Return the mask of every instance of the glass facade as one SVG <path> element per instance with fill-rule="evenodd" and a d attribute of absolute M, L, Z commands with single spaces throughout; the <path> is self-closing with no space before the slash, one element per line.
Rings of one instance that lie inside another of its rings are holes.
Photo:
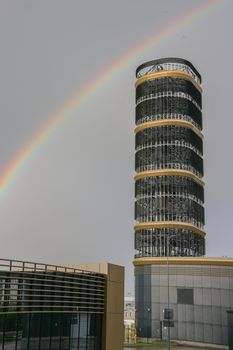
<path fill-rule="evenodd" d="M 205 234 L 203 230 L 205 222 L 204 205 L 204 191 L 202 178 L 204 173 L 203 168 L 202 102 L 201 76 L 189 61 L 178 58 L 165 58 L 143 63 L 136 71 L 136 76 L 135 147 L 135 219 L 137 223 L 135 227 L 135 258 L 154 256 L 201 256 L 205 254 Z"/>
<path fill-rule="evenodd" d="M 103 316 L 105 308 L 105 278 L 103 274 L 94 273 L 63 267 L 12 261 L 0 260 L 0 350 L 37 350 L 41 349 L 52 350 L 100 350 L 102 341 L 102 328 Z"/>
<path fill-rule="evenodd" d="M 13 314 L 5 313 L 0 315 L 0 349 L 13 350 L 37 350 L 41 349 L 60 350 L 75 350 L 79 349 L 86 350 L 97 350 L 101 349 L 101 330 L 102 316 L 97 314 L 47 313 L 28 313 L 24 314 L 14 313 Z"/>

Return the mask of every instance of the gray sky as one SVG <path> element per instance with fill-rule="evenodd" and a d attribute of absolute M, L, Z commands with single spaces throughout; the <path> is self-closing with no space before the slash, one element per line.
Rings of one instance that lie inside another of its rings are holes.
<path fill-rule="evenodd" d="M 224 0 L 202 16 L 191 21 L 180 30 L 173 32 L 158 45 L 136 56 L 134 60 L 100 88 L 77 110 L 72 118 L 66 118 L 45 141 L 22 167 L 7 191 L 0 198 L 1 257 L 38 261 L 59 264 L 107 261 L 126 266 L 126 293 L 133 292 L 133 268 L 134 182 L 134 92 L 135 68 L 144 61 L 167 56 L 183 57 L 191 61 L 203 76 L 203 98 L 205 193 L 207 252 L 209 256 L 233 256 L 232 204 L 233 192 L 232 180 L 233 176 L 232 137 L 233 120 L 231 108 L 233 71 L 232 22 L 233 4 L 232 0 Z M 0 42 L 1 48 L 0 69 L 1 117 L 0 140 L 0 174 L 41 126 L 74 95 L 108 66 L 138 45 L 204 1 L 192 0 L 22 0 L 0 0 Z"/>

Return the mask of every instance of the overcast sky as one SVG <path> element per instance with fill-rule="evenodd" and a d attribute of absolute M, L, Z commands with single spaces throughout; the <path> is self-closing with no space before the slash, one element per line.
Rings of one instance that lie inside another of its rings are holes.
<path fill-rule="evenodd" d="M 126 293 L 133 292 L 133 272 L 132 263 L 134 252 L 133 246 L 134 204 L 134 87 L 136 67 L 144 61 L 167 56 L 183 57 L 191 61 L 203 77 L 203 99 L 205 194 L 207 252 L 208 256 L 233 256 L 232 202 L 233 194 L 233 155 L 232 138 L 233 119 L 232 112 L 233 50 L 232 45 L 233 23 L 232 19 L 233 7 L 232 0 L 221 1 L 202 16 L 192 20 L 178 31 L 173 32 L 158 45 L 138 55 L 115 76 L 97 90 L 70 118 L 66 118 L 45 141 L 24 165 L 4 195 L 0 195 L 0 207 L 1 257 L 44 262 L 59 264 L 107 261 L 126 266 Z M 1 119 L 0 138 L 0 175 L 22 148 L 33 136 L 67 101 L 108 66 L 151 36 L 158 33 L 172 22 L 206 1 L 194 0 L 0 0 L 0 91 L 1 95 L 0 114 Z"/>

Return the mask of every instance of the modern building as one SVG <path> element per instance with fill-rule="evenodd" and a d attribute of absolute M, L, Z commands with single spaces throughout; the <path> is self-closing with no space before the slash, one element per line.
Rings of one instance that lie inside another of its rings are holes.
<path fill-rule="evenodd" d="M 233 307 L 233 259 L 205 258 L 204 205 L 203 162 L 202 101 L 201 76 L 191 63 L 186 60 L 178 58 L 165 58 L 147 62 L 139 66 L 136 71 L 136 106 L 135 203 L 135 248 L 136 252 L 134 261 L 135 271 L 136 321 L 138 336 L 142 338 L 162 338 L 168 330 L 163 327 L 164 308 L 174 309 L 174 327 L 170 329 L 172 339 L 179 340 L 221 344 L 227 344 L 227 315 L 226 310 Z"/>
<path fill-rule="evenodd" d="M 57 266 L 11 260 L 0 259 L 0 350 L 7 350 L 29 350 L 44 349 L 63 350 L 67 349 L 86 350 L 123 350 L 123 323 L 124 293 L 124 271 L 123 267 L 110 264 L 81 265 L 69 266 Z"/>
<path fill-rule="evenodd" d="M 185 257 L 176 257 L 164 258 L 153 257 L 151 258 L 142 258 L 134 260 L 135 268 L 136 298 L 136 324 L 138 337 L 145 338 L 167 339 L 167 335 L 168 329 L 163 326 L 164 315 L 163 310 L 168 307 L 173 309 L 174 313 L 174 327 L 170 328 L 170 336 L 172 340 L 191 342 L 197 342 L 211 344 L 228 345 L 228 332 L 227 311 L 233 308 L 233 258 Z"/>
<path fill-rule="evenodd" d="M 136 343 L 136 337 L 135 318 L 135 299 L 133 296 L 129 295 L 127 295 L 124 299 L 124 318 L 125 338 L 125 343 L 128 344 Z"/>
<path fill-rule="evenodd" d="M 202 178 L 203 174 L 203 143 L 202 126 L 201 77 L 194 67 L 186 60 L 170 58 L 148 62 L 138 67 L 136 74 L 137 78 L 136 85 L 136 150 L 135 161 L 136 165 L 135 188 L 135 218 L 137 222 L 135 229 L 135 248 L 137 252 L 136 258 L 148 256 L 199 256 L 205 254 L 204 212 L 203 206 L 204 194 Z"/>
<path fill-rule="evenodd" d="M 127 326 L 134 326 L 135 324 L 135 297 L 129 295 L 124 298 L 124 325 Z"/>

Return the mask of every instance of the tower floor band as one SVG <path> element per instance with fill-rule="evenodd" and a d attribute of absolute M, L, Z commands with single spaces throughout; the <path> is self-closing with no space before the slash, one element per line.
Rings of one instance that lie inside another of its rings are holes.
<path fill-rule="evenodd" d="M 162 126 L 173 125 L 182 126 L 186 128 L 188 128 L 192 130 L 202 139 L 203 139 L 203 135 L 198 128 L 194 126 L 191 122 L 181 120 L 173 119 L 165 119 L 161 120 L 155 120 L 151 122 L 146 122 L 138 125 L 135 129 L 135 134 L 139 133 L 138 132 L 149 128 Z"/>
<path fill-rule="evenodd" d="M 201 92 L 202 92 L 202 89 L 200 85 L 188 74 L 183 72 L 175 71 L 167 71 L 165 72 L 158 72 L 150 74 L 145 75 L 141 77 L 136 81 L 135 86 L 138 87 L 138 86 L 146 81 L 150 80 L 157 79 L 164 77 L 177 77 L 182 78 L 189 81 Z"/>
<path fill-rule="evenodd" d="M 187 229 L 194 232 L 203 237 L 205 236 L 205 232 L 202 230 L 193 225 L 185 223 L 179 222 L 170 221 L 166 222 L 167 221 L 162 221 L 160 222 L 153 222 L 139 223 L 134 226 L 135 230 L 136 231 L 144 229 L 155 228 L 170 228 Z"/>
<path fill-rule="evenodd" d="M 167 176 L 181 176 L 190 178 L 197 183 L 202 186 L 204 186 L 204 182 L 198 177 L 191 172 L 189 171 L 184 170 L 168 169 L 160 169 L 158 170 L 148 171 L 140 172 L 134 176 L 135 181 L 144 178 L 152 177 Z"/>

